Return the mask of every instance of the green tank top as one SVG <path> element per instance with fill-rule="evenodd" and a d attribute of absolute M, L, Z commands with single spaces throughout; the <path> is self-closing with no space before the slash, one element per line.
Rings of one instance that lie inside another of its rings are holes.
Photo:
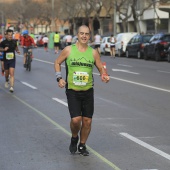
<path fill-rule="evenodd" d="M 71 50 L 70 54 L 66 60 L 66 78 L 67 84 L 66 88 L 80 91 L 82 90 L 84 91 L 89 89 L 93 87 L 93 73 L 92 75 L 94 64 L 93 50 L 92 48 L 88 46 L 87 50 L 84 52 L 80 52 L 77 47 L 76 44 L 72 44 L 74 45 L 71 45 Z"/>
<path fill-rule="evenodd" d="M 60 38 L 59 34 L 55 34 L 54 37 L 54 41 L 55 43 L 59 43 L 60 39 Z"/>

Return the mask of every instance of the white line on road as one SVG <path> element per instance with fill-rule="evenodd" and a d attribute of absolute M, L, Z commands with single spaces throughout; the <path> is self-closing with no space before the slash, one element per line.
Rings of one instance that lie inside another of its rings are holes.
<path fill-rule="evenodd" d="M 170 72 L 165 71 L 157 70 L 157 72 L 167 73 L 170 74 Z"/>
<path fill-rule="evenodd" d="M 69 105 L 65 102 L 57 98 L 51 98 L 54 100 L 66 106 L 67 108 L 68 106 Z"/>
<path fill-rule="evenodd" d="M 37 89 L 37 88 L 25 82 L 20 81 L 22 82 L 21 83 L 33 89 Z"/>
<path fill-rule="evenodd" d="M 117 64 L 117 65 L 127 67 L 131 67 L 133 66 L 121 64 Z"/>
<path fill-rule="evenodd" d="M 128 71 L 130 70 L 126 70 L 116 69 L 112 69 L 112 71 L 118 72 L 122 72 L 134 74 L 139 75 L 139 73 Z"/>
<path fill-rule="evenodd" d="M 165 158 L 169 160 L 170 160 L 170 155 L 152 146 L 136 138 L 132 136 L 127 133 L 121 133 L 119 134 L 125 137 L 138 144 L 152 151 Z"/>

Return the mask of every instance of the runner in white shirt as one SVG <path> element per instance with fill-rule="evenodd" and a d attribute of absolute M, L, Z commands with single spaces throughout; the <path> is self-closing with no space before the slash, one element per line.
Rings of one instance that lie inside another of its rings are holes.
<path fill-rule="evenodd" d="M 97 32 L 96 35 L 94 37 L 95 48 L 99 53 L 100 55 L 100 49 L 101 37 Z"/>
<path fill-rule="evenodd" d="M 115 58 L 115 44 L 116 40 L 114 36 L 112 35 L 111 34 L 110 41 L 110 53 L 111 57 Z"/>
<path fill-rule="evenodd" d="M 48 49 L 48 44 L 49 40 L 47 36 L 48 35 L 45 35 L 42 40 L 43 40 L 44 44 L 44 49 L 47 53 Z"/>
<path fill-rule="evenodd" d="M 72 36 L 71 35 L 67 35 L 66 38 L 66 46 L 71 45 L 72 40 Z"/>

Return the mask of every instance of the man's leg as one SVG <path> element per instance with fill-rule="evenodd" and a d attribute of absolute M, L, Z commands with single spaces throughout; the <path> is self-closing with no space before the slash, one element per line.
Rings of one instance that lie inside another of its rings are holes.
<path fill-rule="evenodd" d="M 90 133 L 91 129 L 92 118 L 84 117 L 82 119 L 82 125 L 80 133 L 80 142 L 78 146 L 78 151 L 79 151 L 81 155 L 85 156 L 89 156 L 89 152 L 87 151 L 86 146 L 85 144 L 87 140 Z"/>
<path fill-rule="evenodd" d="M 9 70 L 7 69 L 5 69 L 5 88 L 8 88 L 9 86 Z"/>
<path fill-rule="evenodd" d="M 70 123 L 70 127 L 72 134 L 73 137 L 77 137 L 80 130 L 81 126 L 82 117 L 80 116 L 78 117 L 72 118 Z"/>
<path fill-rule="evenodd" d="M 26 60 L 26 53 L 24 53 L 23 63 L 25 66 Z"/>
<path fill-rule="evenodd" d="M 77 150 L 77 144 L 79 139 L 78 134 L 80 130 L 81 126 L 82 118 L 81 116 L 77 116 L 79 117 L 72 118 L 70 123 L 70 127 L 72 134 L 71 141 L 69 149 L 72 154 L 74 154 Z"/>
<path fill-rule="evenodd" d="M 15 68 L 10 67 L 9 71 L 10 79 L 10 86 L 13 87 L 14 85 L 14 74 Z"/>
<path fill-rule="evenodd" d="M 90 133 L 91 129 L 92 118 L 84 117 L 82 119 L 82 125 L 80 133 L 80 143 L 85 144 Z"/>

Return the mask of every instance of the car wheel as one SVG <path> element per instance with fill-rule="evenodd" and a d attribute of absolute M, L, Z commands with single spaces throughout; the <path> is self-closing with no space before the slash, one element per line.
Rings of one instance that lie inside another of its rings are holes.
<path fill-rule="evenodd" d="M 106 55 L 106 52 L 104 47 L 103 50 L 103 54 Z"/>
<path fill-rule="evenodd" d="M 121 57 L 121 51 L 122 50 L 118 49 L 118 57 Z"/>
<path fill-rule="evenodd" d="M 126 53 L 126 57 L 129 58 L 129 53 L 127 49 Z"/>
<path fill-rule="evenodd" d="M 144 59 L 147 60 L 148 60 L 148 55 L 146 49 L 144 52 Z"/>
<path fill-rule="evenodd" d="M 170 62 L 170 51 L 168 54 L 168 62 Z"/>
<path fill-rule="evenodd" d="M 158 50 L 156 50 L 155 53 L 155 59 L 157 62 L 160 61 L 160 54 Z"/>
<path fill-rule="evenodd" d="M 137 58 L 140 59 L 141 59 L 141 54 L 139 50 L 137 53 Z"/>

